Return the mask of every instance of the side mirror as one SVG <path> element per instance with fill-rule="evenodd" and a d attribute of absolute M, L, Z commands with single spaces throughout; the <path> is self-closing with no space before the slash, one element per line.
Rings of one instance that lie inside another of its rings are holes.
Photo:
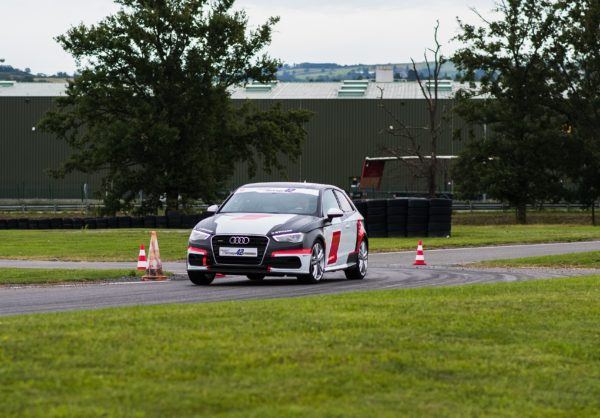
<path fill-rule="evenodd" d="M 344 216 L 344 212 L 341 210 L 337 208 L 331 208 L 327 213 L 327 218 L 331 219 L 343 217 Z"/>
<path fill-rule="evenodd" d="M 211 213 L 212 214 L 216 213 L 219 209 L 219 206 L 217 205 L 212 205 L 207 208 L 207 213 Z"/>

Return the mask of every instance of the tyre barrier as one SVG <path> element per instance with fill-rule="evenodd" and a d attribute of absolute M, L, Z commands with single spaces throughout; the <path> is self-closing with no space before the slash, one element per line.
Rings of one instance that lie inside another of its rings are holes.
<path fill-rule="evenodd" d="M 387 233 L 388 237 L 405 237 L 407 232 L 408 199 L 391 199 L 386 201 L 387 207 Z"/>
<path fill-rule="evenodd" d="M 10 219 L 0 219 L 0 230 L 28 230 L 71 229 L 107 229 L 130 228 L 167 228 L 190 229 L 194 227 L 200 221 L 213 215 L 205 212 L 200 214 L 170 214 L 170 216 L 153 216 L 155 215 L 137 217 L 127 216 L 94 218 L 90 217 L 82 218 L 50 218 L 30 219 L 26 218 Z"/>
<path fill-rule="evenodd" d="M 428 232 L 430 237 L 449 237 L 451 234 L 452 200 L 444 199 L 431 199 L 430 202 L 428 226 Z"/>
<path fill-rule="evenodd" d="M 407 237 L 424 237 L 428 235 L 429 202 L 429 199 L 410 199 L 408 203 L 407 218 Z"/>
<path fill-rule="evenodd" d="M 447 237 L 451 235 L 452 208 L 452 201 L 447 199 L 423 199 L 397 198 L 399 199 L 355 201 L 354 204 L 365 219 L 365 227 L 370 237 Z M 212 215 L 206 212 L 201 214 L 171 214 L 167 217 L 151 215 L 140 217 L 120 216 L 122 217 L 82 218 L 0 219 L 0 230 L 15 229 L 37 229 L 41 230 L 56 229 L 82 229 L 143 228 L 175 228 L 188 229 L 192 228 L 200 221 Z"/>
<path fill-rule="evenodd" d="M 452 211 L 452 200 L 446 199 L 400 198 L 399 199 L 354 201 L 355 206 L 365 219 L 367 233 L 372 237 L 449 237 L 451 233 Z"/>
<path fill-rule="evenodd" d="M 369 236 L 376 238 L 387 237 L 387 201 L 383 199 L 376 200 L 370 200 L 366 201 L 366 210 L 368 222 L 366 222 L 366 229 Z"/>

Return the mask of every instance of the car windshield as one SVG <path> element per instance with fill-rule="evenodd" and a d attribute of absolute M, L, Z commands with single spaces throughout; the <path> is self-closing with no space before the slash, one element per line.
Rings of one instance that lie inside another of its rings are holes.
<path fill-rule="evenodd" d="M 312 189 L 290 188 L 241 188 L 227 201 L 221 209 L 219 213 L 265 213 L 288 214 L 313 215 L 317 212 L 319 191 Z"/>

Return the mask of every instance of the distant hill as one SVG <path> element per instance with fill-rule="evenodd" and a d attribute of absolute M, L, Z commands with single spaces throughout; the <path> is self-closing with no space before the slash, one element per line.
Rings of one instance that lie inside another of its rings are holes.
<path fill-rule="evenodd" d="M 339 65 L 335 63 L 301 63 L 292 65 L 284 65 L 277 73 L 277 80 L 287 82 L 336 82 L 344 80 L 374 79 L 377 65 L 366 64 L 346 65 Z M 21 70 L 8 65 L 0 65 L 0 80 L 10 80 L 22 82 L 64 82 L 72 77 L 63 71 L 50 76 L 43 74 L 32 74 L 29 69 Z M 394 66 L 395 79 L 405 79 L 411 81 L 417 79 L 410 63 L 384 64 Z M 453 63 L 449 62 L 442 67 L 441 79 L 456 79 L 457 71 Z M 417 70 L 422 78 L 427 78 L 428 71 L 425 63 L 417 63 Z"/>
<path fill-rule="evenodd" d="M 23 70 L 7 65 L 0 65 L 0 80 L 5 80 L 23 82 L 65 82 L 72 77 L 68 74 L 64 72 L 60 72 L 54 75 L 49 76 L 45 74 L 32 74 L 30 69 L 27 68 Z"/>
<path fill-rule="evenodd" d="M 277 72 L 277 79 L 281 81 L 290 82 L 329 82 L 356 79 L 371 79 L 375 77 L 375 72 L 377 65 L 366 64 L 348 65 L 340 65 L 333 63 L 302 63 L 291 65 L 285 65 Z M 384 64 L 393 66 L 396 79 L 416 80 L 416 76 L 412 67 L 412 63 L 399 63 L 397 64 Z M 455 79 L 457 75 L 457 71 L 453 63 L 449 62 L 443 65 L 440 75 L 442 79 Z M 417 70 L 423 78 L 427 78 L 428 73 L 426 63 L 417 63 Z"/>
<path fill-rule="evenodd" d="M 28 72 L 17 69 L 9 65 L 0 65 L 0 80 L 10 80 L 24 82 L 30 82 L 34 81 L 34 76 Z"/>

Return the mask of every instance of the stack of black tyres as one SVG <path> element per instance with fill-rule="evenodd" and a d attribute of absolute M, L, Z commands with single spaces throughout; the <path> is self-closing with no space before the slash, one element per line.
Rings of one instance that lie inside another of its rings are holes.
<path fill-rule="evenodd" d="M 430 199 L 428 232 L 430 237 L 449 237 L 451 234 L 452 208 L 452 200 L 446 199 Z"/>
<path fill-rule="evenodd" d="M 387 201 L 384 199 L 379 199 L 375 200 L 369 200 L 366 202 L 367 206 L 367 214 L 366 229 L 369 236 L 374 238 L 383 237 L 387 237 Z"/>
<path fill-rule="evenodd" d="M 119 216 L 121 217 L 117 217 L 117 227 L 120 228 L 131 228 L 131 223 L 132 223 L 131 219 L 133 219 L 129 216 Z"/>
<path fill-rule="evenodd" d="M 157 216 L 156 219 L 156 227 L 159 228 L 166 228 L 168 227 L 167 218 L 166 216 Z"/>
<path fill-rule="evenodd" d="M 108 228 L 113 229 L 115 229 L 119 227 L 118 218 L 115 216 L 111 217 L 109 217 L 105 218 L 107 222 Z"/>
<path fill-rule="evenodd" d="M 172 212 L 167 215 L 167 224 L 168 228 L 181 228 L 182 216 L 180 213 L 176 212 Z"/>
<path fill-rule="evenodd" d="M 108 218 L 97 218 L 96 221 L 96 228 L 99 229 L 106 229 L 109 227 Z"/>
<path fill-rule="evenodd" d="M 407 218 L 407 237 L 428 237 L 429 210 L 429 199 L 408 199 Z"/>
<path fill-rule="evenodd" d="M 44 229 L 44 230 L 52 228 L 51 227 L 51 223 L 50 219 L 39 219 L 38 222 L 38 228 L 40 229 Z"/>
<path fill-rule="evenodd" d="M 354 201 L 354 204 L 359 213 L 362 215 L 365 221 L 365 225 L 367 221 L 367 205 L 366 201 Z"/>
<path fill-rule="evenodd" d="M 155 228 L 156 226 L 156 216 L 154 215 L 148 215 L 143 217 L 143 226 L 146 228 Z"/>
<path fill-rule="evenodd" d="M 408 199 L 392 199 L 387 201 L 387 233 L 388 237 L 406 237 L 407 231 Z"/>
<path fill-rule="evenodd" d="M 50 221 L 50 228 L 53 229 L 63 229 L 63 220 L 60 218 L 51 218 Z"/>

